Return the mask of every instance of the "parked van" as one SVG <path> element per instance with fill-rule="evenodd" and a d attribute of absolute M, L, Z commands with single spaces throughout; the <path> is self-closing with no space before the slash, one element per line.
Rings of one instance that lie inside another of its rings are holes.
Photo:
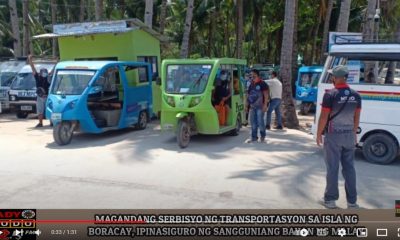
<path fill-rule="evenodd" d="M 18 73 L 14 79 L 10 87 L 9 94 L 10 108 L 16 111 L 17 118 L 26 118 L 29 113 L 36 113 L 36 82 L 32 72 L 31 66 L 26 63 Z M 38 71 L 43 68 L 47 69 L 50 74 L 55 65 L 55 62 L 34 62 L 35 67 Z"/>
<path fill-rule="evenodd" d="M 318 87 L 318 103 L 321 103 L 325 92 L 333 87 L 327 70 L 331 69 L 337 65 L 347 65 L 349 69 L 348 84 L 362 96 L 362 107 L 360 123 L 360 127 L 358 133 L 358 146 L 362 148 L 363 155 L 370 162 L 382 164 L 388 164 L 394 161 L 399 154 L 400 128 L 398 117 L 400 106 L 400 81 L 396 81 L 396 75 L 393 82 L 388 80 L 383 71 L 391 66 L 395 69 L 400 67 L 400 44 L 364 43 L 347 43 L 343 44 L 335 44 L 331 48 L 320 79 Z M 316 119 L 319 119 L 321 108 L 320 104 L 317 105 Z M 313 127 L 313 132 L 316 133 L 317 126 L 315 123 Z M 364 78 L 362 72 L 365 65 L 365 73 Z M 373 70 L 367 72 L 367 68 Z"/>
<path fill-rule="evenodd" d="M 13 59 L 0 63 L 0 100 L 1 108 L 0 108 L 2 111 L 7 110 L 9 110 L 10 107 L 9 102 L 9 97 L 8 92 L 10 88 L 10 86 L 13 80 L 17 74 L 26 63 L 26 60 L 21 60 Z"/>

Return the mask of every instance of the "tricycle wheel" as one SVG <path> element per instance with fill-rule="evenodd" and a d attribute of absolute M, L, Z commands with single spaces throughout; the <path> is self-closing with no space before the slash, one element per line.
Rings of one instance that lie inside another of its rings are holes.
<path fill-rule="evenodd" d="M 145 111 L 141 111 L 143 112 L 140 112 L 137 125 L 136 126 L 137 129 L 142 130 L 146 128 L 147 124 L 147 115 Z"/>
<path fill-rule="evenodd" d="M 23 119 L 27 118 L 28 114 L 29 113 L 25 112 L 18 111 L 16 114 L 16 115 L 18 119 Z"/>
<path fill-rule="evenodd" d="M 242 126 L 241 118 L 242 117 L 238 116 L 236 122 L 235 129 L 231 130 L 229 134 L 232 136 L 235 136 L 239 135 L 240 130 Z"/>
<path fill-rule="evenodd" d="M 177 139 L 178 143 L 181 148 L 186 148 L 188 145 L 190 141 L 190 137 L 191 135 L 190 131 L 190 127 L 187 121 L 183 120 L 180 120 L 178 124 L 177 135 Z"/>
<path fill-rule="evenodd" d="M 72 139 L 73 133 L 71 122 L 68 122 L 64 121 L 58 124 L 53 127 L 53 137 L 56 143 L 61 146 L 62 145 L 66 145 L 70 143 Z"/>
<path fill-rule="evenodd" d="M 309 112 L 311 108 L 312 104 L 310 103 L 308 103 L 302 102 L 300 106 L 300 109 L 299 114 L 302 115 L 307 115 Z"/>

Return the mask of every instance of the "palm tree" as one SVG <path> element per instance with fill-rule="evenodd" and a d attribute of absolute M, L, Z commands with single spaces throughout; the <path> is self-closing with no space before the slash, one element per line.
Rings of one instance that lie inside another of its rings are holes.
<path fill-rule="evenodd" d="M 322 40 L 322 44 L 320 60 L 320 64 L 323 64 L 325 61 L 325 53 L 327 50 L 328 42 L 329 28 L 333 6 L 333 0 L 327 0 L 328 1 L 327 6 L 327 8 L 325 16 Z"/>
<path fill-rule="evenodd" d="M 341 0 L 340 12 L 338 21 L 337 30 L 339 32 L 346 32 L 348 31 L 348 27 L 350 14 L 351 0 Z"/>
<path fill-rule="evenodd" d="M 56 24 L 57 20 L 56 21 L 57 10 L 57 6 L 55 0 L 51 0 L 51 18 L 52 26 L 54 26 Z M 53 38 L 52 41 L 52 52 L 53 56 L 57 56 L 57 39 Z"/>
<path fill-rule="evenodd" d="M 146 25 L 150 28 L 152 28 L 153 9 L 153 0 L 146 0 L 145 11 L 144 21 Z"/>
<path fill-rule="evenodd" d="M 23 0 L 22 5 L 23 9 L 22 14 L 23 12 L 23 45 L 22 43 L 23 49 L 23 56 L 27 56 L 29 52 L 30 46 L 30 37 L 29 18 L 29 14 L 28 16 L 29 10 L 29 1 L 27 0 Z"/>
<path fill-rule="evenodd" d="M 95 0 L 95 20 L 98 21 L 102 20 L 103 16 L 103 0 Z"/>
<path fill-rule="evenodd" d="M 193 15 L 193 10 L 194 0 L 188 0 L 188 2 L 186 14 L 186 18 L 185 22 L 184 31 L 181 48 L 180 55 L 181 58 L 187 58 L 189 53 L 189 39 L 191 30 L 191 26 Z"/>
<path fill-rule="evenodd" d="M 21 43 L 19 26 L 18 22 L 19 22 L 18 18 L 18 14 L 15 0 L 9 0 L 9 5 L 10 17 L 12 32 L 13 36 L 13 40 L 14 56 L 18 57 L 21 56 Z"/>
<path fill-rule="evenodd" d="M 167 4 L 168 0 L 162 0 L 161 6 L 160 17 L 160 27 L 159 32 L 162 34 L 164 34 L 165 24 L 166 24 L 167 10 Z"/>
<path fill-rule="evenodd" d="M 286 127 L 291 128 L 297 128 L 299 124 L 296 113 L 295 104 L 292 95 L 292 73 L 293 55 L 294 47 L 293 49 L 294 40 L 293 42 L 294 36 L 296 19 L 295 19 L 298 0 L 286 0 L 285 7 L 284 27 L 283 32 L 283 37 L 281 53 L 281 57 L 280 68 L 281 76 L 283 83 L 283 114 Z"/>
<path fill-rule="evenodd" d="M 374 39 L 374 17 L 376 5 L 376 0 L 368 0 L 368 2 L 365 16 L 364 17 L 363 38 L 364 41 L 373 41 Z M 364 75 L 369 77 L 372 71 L 374 78 L 365 78 L 366 83 L 367 82 L 375 82 L 376 80 L 375 74 L 373 74 L 375 71 L 375 62 L 367 61 L 365 61 L 364 71 Z"/>
<path fill-rule="evenodd" d="M 84 22 L 85 10 L 85 0 L 80 0 L 80 9 L 79 20 L 80 22 Z"/>
<path fill-rule="evenodd" d="M 236 0 L 237 18 L 237 39 L 236 54 L 237 58 L 242 58 L 242 54 L 243 38 L 244 31 L 243 26 L 243 1 L 241 0 Z"/>

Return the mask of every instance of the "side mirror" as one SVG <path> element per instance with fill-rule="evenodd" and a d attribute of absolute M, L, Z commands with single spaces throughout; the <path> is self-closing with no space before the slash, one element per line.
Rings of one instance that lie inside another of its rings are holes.
<path fill-rule="evenodd" d="M 158 77 L 156 79 L 156 84 L 160 86 L 161 86 L 161 79 L 162 78 Z"/>
<path fill-rule="evenodd" d="M 96 94 L 98 93 L 103 92 L 103 87 L 101 86 L 92 86 L 89 90 L 89 94 Z"/>

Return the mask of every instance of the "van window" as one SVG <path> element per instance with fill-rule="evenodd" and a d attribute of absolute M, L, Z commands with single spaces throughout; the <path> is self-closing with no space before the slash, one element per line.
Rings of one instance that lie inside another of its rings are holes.
<path fill-rule="evenodd" d="M 9 86 L 11 85 L 12 81 L 16 75 L 16 73 L 12 72 L 4 72 L 0 73 L 0 86 L 10 87 Z"/>
<path fill-rule="evenodd" d="M 15 79 L 11 85 L 11 89 L 16 90 L 31 90 L 35 88 L 36 88 L 36 82 L 34 77 L 32 73 L 18 73 Z"/>
<path fill-rule="evenodd" d="M 367 61 L 355 59 L 350 59 L 342 57 L 333 57 L 328 63 L 328 67 L 332 68 L 340 64 L 346 65 L 349 70 L 348 83 L 353 84 L 363 84 L 396 85 L 400 85 L 400 61 Z M 330 83 L 331 81 L 330 76 L 326 76 L 321 82 Z"/>

